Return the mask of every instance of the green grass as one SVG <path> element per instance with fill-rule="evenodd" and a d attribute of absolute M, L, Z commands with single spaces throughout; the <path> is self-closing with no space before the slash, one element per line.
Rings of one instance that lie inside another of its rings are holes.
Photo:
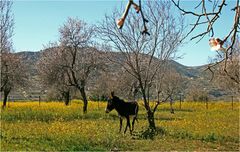
<path fill-rule="evenodd" d="M 1 151 L 23 151 L 27 150 L 32 151 L 40 151 L 44 150 L 49 151 L 107 151 L 111 150 L 132 151 L 148 151 L 152 150 L 159 151 L 207 151 L 207 150 L 239 151 L 239 103 L 234 102 L 234 110 L 231 109 L 231 103 L 218 102 L 209 104 L 209 109 L 206 109 L 204 103 L 200 103 L 186 102 L 182 103 L 182 109 L 179 109 L 179 103 L 175 103 L 175 114 L 171 114 L 168 103 L 160 105 L 158 110 L 155 115 L 157 131 L 153 132 L 147 129 L 148 125 L 145 112 L 142 106 L 140 108 L 138 121 L 135 125 L 134 135 L 119 133 L 119 119 L 115 110 L 109 114 L 105 114 L 104 110 L 107 103 L 102 103 L 98 104 L 90 101 L 87 115 L 82 114 L 82 104 L 78 102 L 74 102 L 68 107 L 61 103 L 54 102 L 42 103 L 39 107 L 38 103 L 30 102 L 17 102 L 9 104 L 6 109 L 1 111 Z M 122 128 L 125 128 L 125 120 Z"/>

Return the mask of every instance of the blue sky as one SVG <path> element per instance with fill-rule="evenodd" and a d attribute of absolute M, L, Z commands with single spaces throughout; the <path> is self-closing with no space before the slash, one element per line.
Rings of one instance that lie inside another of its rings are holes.
<path fill-rule="evenodd" d="M 44 45 L 51 41 L 52 42 L 58 40 L 58 28 L 65 22 L 68 17 L 77 17 L 82 20 L 86 22 L 91 24 L 95 24 L 103 19 L 106 13 L 110 13 L 114 9 L 121 6 L 121 4 L 125 5 L 127 1 L 119 0 L 91 0 L 59 1 L 53 0 L 49 1 L 45 0 L 33 0 L 31 1 L 14 1 L 12 10 L 13 10 L 15 22 L 15 26 L 13 39 L 14 49 L 16 51 L 38 51 L 42 49 Z M 196 40 L 189 42 L 179 49 L 181 54 L 184 54 L 183 59 L 176 60 L 182 64 L 190 66 L 195 66 L 202 65 L 208 63 L 208 57 L 214 56 L 215 52 L 210 51 L 208 44 L 208 36 L 196 44 Z M 215 31 L 217 37 L 223 38 L 231 27 L 233 18 L 233 12 L 229 11 L 235 3 L 234 0 L 230 0 L 230 4 L 225 8 L 220 21 L 216 24 Z M 191 1 L 184 1 L 184 9 L 193 8 L 195 2 Z M 191 17 L 189 17 L 185 20 L 188 22 L 195 20 Z M 199 28 L 196 32 L 201 31 L 205 29 Z"/>

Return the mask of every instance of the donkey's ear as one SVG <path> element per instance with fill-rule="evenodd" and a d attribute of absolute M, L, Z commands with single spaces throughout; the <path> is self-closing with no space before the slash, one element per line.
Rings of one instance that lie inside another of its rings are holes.
<path fill-rule="evenodd" d="M 112 91 L 110 97 L 113 98 L 114 96 L 114 91 Z"/>

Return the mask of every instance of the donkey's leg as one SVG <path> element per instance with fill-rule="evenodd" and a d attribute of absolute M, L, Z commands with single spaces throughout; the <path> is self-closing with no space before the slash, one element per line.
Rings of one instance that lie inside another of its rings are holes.
<path fill-rule="evenodd" d="M 137 120 L 136 116 L 133 117 L 132 126 L 132 132 L 134 129 L 134 125 L 136 118 Z"/>
<path fill-rule="evenodd" d="M 127 122 L 126 127 L 124 133 L 126 133 L 127 129 L 128 126 L 130 130 L 131 133 L 131 129 L 129 115 L 127 118 L 126 116 Z"/>
<path fill-rule="evenodd" d="M 136 102 L 135 113 L 135 114 L 133 118 L 132 125 L 132 132 L 134 130 L 134 126 L 135 120 L 138 121 L 137 119 L 138 111 L 138 106 Z"/>
<path fill-rule="evenodd" d="M 121 117 L 120 118 L 120 127 L 119 132 L 121 132 L 122 126 L 122 121 L 123 121 Z"/>

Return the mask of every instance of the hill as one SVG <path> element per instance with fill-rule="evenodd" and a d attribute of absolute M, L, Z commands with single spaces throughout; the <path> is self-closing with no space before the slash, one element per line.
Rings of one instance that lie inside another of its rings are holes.
<path fill-rule="evenodd" d="M 170 66 L 174 68 L 177 72 L 184 76 L 191 78 L 196 78 L 200 76 L 205 66 L 206 65 L 200 66 L 186 66 L 181 64 L 177 62 L 172 60 L 170 63 Z M 36 64 L 38 61 L 41 55 L 41 52 L 33 52 L 28 51 L 24 52 L 17 52 L 16 54 L 20 56 L 23 60 L 24 63 L 30 68 L 31 74 L 36 75 Z M 121 54 L 117 53 L 115 53 L 115 57 L 121 60 Z"/>
<path fill-rule="evenodd" d="M 210 83 L 209 82 L 209 78 L 207 74 L 203 72 L 206 66 L 205 65 L 201 66 L 186 66 L 172 60 L 170 63 L 170 66 L 183 76 L 187 78 L 187 84 L 189 84 L 188 88 L 190 86 L 193 84 L 201 84 L 208 91 L 210 96 L 214 98 L 223 97 L 221 96 L 226 95 L 226 93 L 225 93 L 220 90 L 216 88 Z M 28 98 L 32 97 L 30 98 L 36 100 L 37 100 L 40 95 L 42 95 L 43 89 L 41 89 L 40 80 L 40 79 L 37 72 L 37 63 L 40 58 L 41 54 L 41 51 L 37 52 L 32 52 L 26 51 L 28 52 L 19 52 L 15 53 L 18 55 L 22 58 L 23 62 L 27 67 L 29 69 L 31 84 L 27 90 L 27 92 L 29 92 Z M 115 70 L 112 71 L 117 71 L 122 67 L 114 65 L 110 68 Z M 121 54 L 119 53 L 114 52 L 116 58 L 120 60 L 122 59 Z M 17 94 L 18 94 L 18 98 L 21 98 L 21 96 L 17 90 L 14 90 L 16 91 L 12 93 L 13 98 Z"/>

